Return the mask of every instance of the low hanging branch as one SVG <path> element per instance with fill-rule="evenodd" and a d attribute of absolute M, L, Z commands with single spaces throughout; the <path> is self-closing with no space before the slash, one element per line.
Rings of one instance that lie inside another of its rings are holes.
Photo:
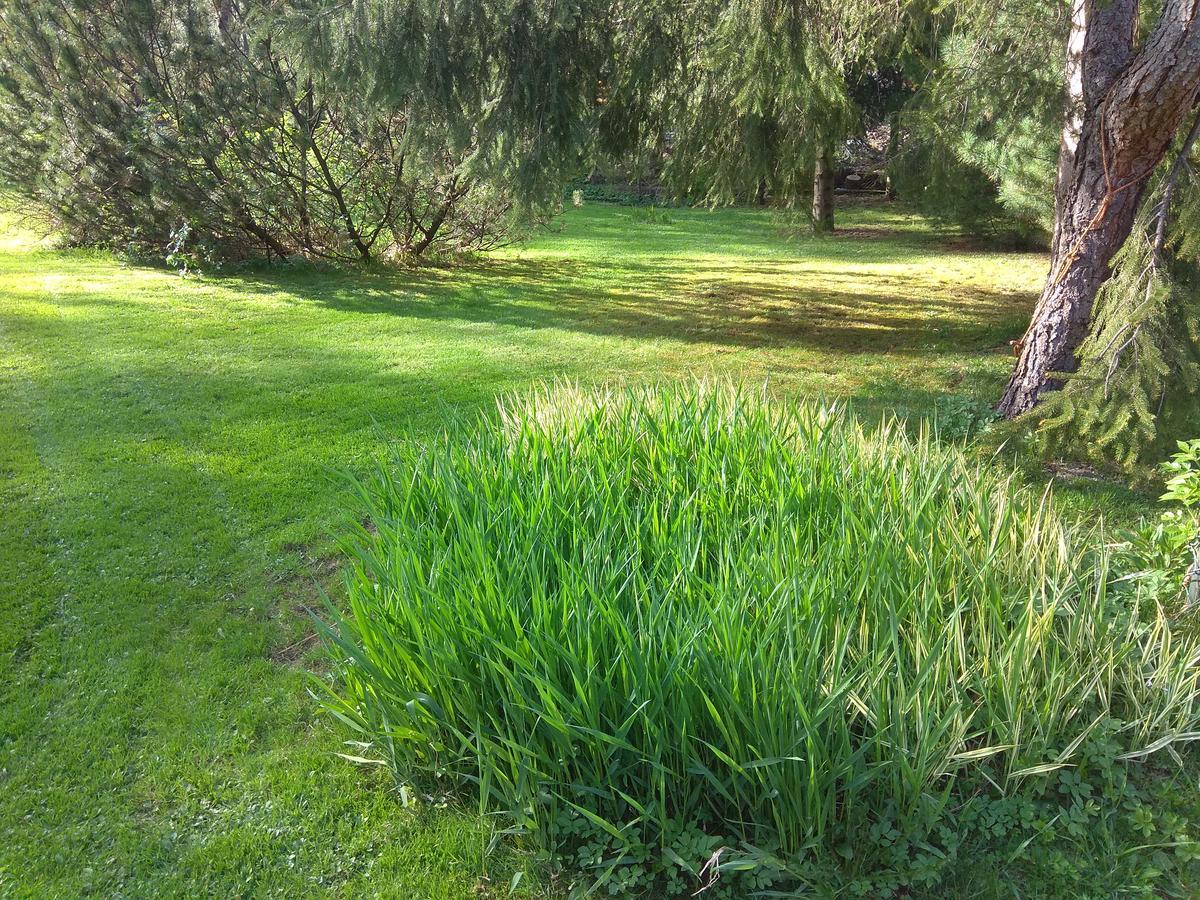
<path fill-rule="evenodd" d="M 1078 370 L 1064 378 L 1063 390 L 1047 396 L 1042 431 L 1056 449 L 1105 463 L 1136 464 L 1145 448 L 1153 446 L 1166 399 L 1171 391 L 1200 389 L 1200 372 L 1195 355 L 1200 343 L 1200 326 L 1193 311 L 1194 279 L 1189 250 L 1181 254 L 1176 239 L 1194 230 L 1190 158 L 1200 137 L 1200 112 L 1193 107 L 1193 116 L 1158 182 L 1139 212 L 1126 245 L 1114 256 L 1111 275 L 1098 293 L 1090 336 L 1078 350 Z"/>
<path fill-rule="evenodd" d="M 1164 276 L 1167 227 L 1176 188 L 1180 174 L 1188 167 L 1187 161 L 1200 129 L 1200 113 L 1194 120 L 1173 163 L 1164 180 L 1161 200 L 1155 205 L 1151 218 L 1152 232 L 1149 261 L 1139 277 L 1145 282 L 1144 295 L 1146 305 L 1150 303 L 1152 292 L 1158 280 Z M 1132 329 L 1132 333 L 1110 358 L 1105 379 L 1105 398 L 1109 396 L 1109 386 L 1125 352 L 1135 341 L 1141 332 L 1146 320 L 1125 323 L 1106 349 L 1106 354 L 1126 330 Z"/>
<path fill-rule="evenodd" d="M 1187 167 L 1192 148 L 1200 131 L 1200 113 L 1198 113 L 1165 179 L 1162 198 L 1155 211 L 1156 221 L 1153 251 L 1155 262 L 1161 266 L 1167 233 L 1167 223 L 1179 176 Z"/>

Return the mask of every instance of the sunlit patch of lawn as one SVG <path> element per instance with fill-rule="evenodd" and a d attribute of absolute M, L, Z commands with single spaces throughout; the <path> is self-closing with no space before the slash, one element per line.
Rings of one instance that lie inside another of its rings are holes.
<path fill-rule="evenodd" d="M 972 250 L 893 208 L 850 208 L 841 219 L 847 233 L 822 240 L 797 236 L 770 212 L 670 210 L 666 222 L 638 222 L 627 208 L 591 205 L 572 211 L 536 240 L 462 267 L 367 272 L 288 267 L 184 278 L 163 269 L 126 265 L 106 253 L 54 251 L 7 219 L 0 255 L 0 895 L 216 895 L 386 892 L 397 896 L 464 897 L 485 881 L 503 886 L 529 861 L 517 850 L 488 850 L 494 824 L 464 810 L 402 809 L 388 783 L 337 758 L 344 735 L 317 714 L 305 690 L 305 668 L 320 668 L 304 613 L 339 583 L 328 557 L 344 489 L 329 469 L 362 469 L 387 435 L 428 435 L 451 416 L 488 406 L 498 394 L 555 377 L 644 381 L 715 375 L 763 383 L 784 394 L 846 397 L 866 412 L 896 408 L 927 415 L 948 395 L 984 401 L 996 395 L 1011 361 L 1006 342 L 1021 332 L 1047 265 L 1042 256 Z M 1083 490 L 1078 503 L 1085 512 L 1122 501 Z"/>

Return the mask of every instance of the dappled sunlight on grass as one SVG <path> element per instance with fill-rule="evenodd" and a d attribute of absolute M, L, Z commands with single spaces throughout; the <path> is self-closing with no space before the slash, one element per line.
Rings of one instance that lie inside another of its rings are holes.
<path fill-rule="evenodd" d="M 535 330 L 548 329 L 659 344 L 657 374 L 706 368 L 728 369 L 721 357 L 747 349 L 759 350 L 750 366 L 756 372 L 800 375 L 837 359 L 837 368 L 855 384 L 854 369 L 873 369 L 880 359 L 861 359 L 847 366 L 845 356 L 916 356 L 938 365 L 940 356 L 960 358 L 963 352 L 996 356 L 989 368 L 998 382 L 1007 366 L 1007 341 L 1020 334 L 1046 264 L 1040 255 L 955 250 L 925 231 L 871 243 L 852 237 L 782 239 L 765 213 L 670 210 L 671 217 L 687 227 L 623 224 L 621 209 L 591 207 L 569 211 L 559 225 L 534 242 L 462 268 L 424 268 L 413 272 L 331 273 L 319 279 L 303 271 L 238 276 L 236 283 L 267 303 L 315 304 L 358 313 Z M 625 371 L 617 354 L 613 359 L 615 372 Z M 856 212 L 870 222 L 871 209 Z M 746 371 L 744 354 L 735 370 Z M 943 390 L 958 387 L 943 380 Z"/>
<path fill-rule="evenodd" d="M 331 755 L 339 743 L 306 698 L 299 659 L 279 666 L 272 654 L 304 642 L 312 628 L 295 607 L 317 606 L 329 574 L 314 573 L 310 561 L 327 555 L 346 489 L 329 472 L 364 469 L 388 435 L 428 436 L 452 417 L 489 407 L 499 394 L 551 379 L 657 381 L 709 374 L 769 385 L 779 394 L 844 396 L 861 409 L 928 413 L 949 394 L 985 401 L 995 395 L 1011 362 L 1006 342 L 1020 333 L 1046 266 L 1042 256 L 973 250 L 896 209 L 851 208 L 842 216 L 846 234 L 820 240 L 796 234 L 767 212 L 667 210 L 668 224 L 641 224 L 621 207 L 585 206 L 528 243 L 460 267 L 357 271 L 291 266 L 189 278 L 93 252 L 52 252 L 38 239 L 5 236 L 0 254 L 0 573 L 9 590 L 0 609 L 0 650 L 13 660 L 0 687 L 0 842 L 9 846 L 0 868 L 43 873 L 40 893 L 66 895 L 154 882 L 163 894 L 252 894 L 254 883 L 292 894 L 334 886 L 346 893 L 436 885 L 434 896 L 465 897 L 485 872 L 505 884 L 516 862 L 506 855 L 483 860 L 490 824 L 463 813 L 427 822 L 398 810 L 386 783 L 369 784 Z"/>

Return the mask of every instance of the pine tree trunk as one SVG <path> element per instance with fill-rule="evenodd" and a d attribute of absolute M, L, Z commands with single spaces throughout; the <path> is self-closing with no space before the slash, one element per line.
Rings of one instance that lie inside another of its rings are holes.
<path fill-rule="evenodd" d="M 834 229 L 834 175 L 831 149 L 825 147 L 817 158 L 814 169 L 812 217 L 813 229 L 815 233 L 832 233 Z"/>
<path fill-rule="evenodd" d="M 306 79 L 305 88 L 306 95 L 304 101 L 306 126 L 301 129 L 300 160 L 299 212 L 301 239 L 305 254 L 313 254 L 314 247 L 309 198 L 309 148 L 313 138 L 311 124 L 314 118 L 314 99 L 313 80 L 311 76 Z"/>
<path fill-rule="evenodd" d="M 1145 178 L 1117 194 L 1110 194 L 1105 183 L 1103 163 L 1099 159 L 1098 140 L 1085 149 L 1081 140 L 1078 172 L 1060 199 L 1051 257 L 1051 271 L 1028 330 L 1021 343 L 1021 353 L 998 411 L 1011 418 L 1033 407 L 1043 393 L 1062 385 L 1051 373 L 1069 373 L 1076 368 L 1075 352 L 1088 334 L 1095 296 L 1109 274 L 1109 262 L 1127 238 L 1144 190 Z"/>
<path fill-rule="evenodd" d="M 893 166 L 899 150 L 900 116 L 899 111 L 894 111 L 889 118 L 889 130 L 885 154 L 885 200 L 896 200 L 896 191 L 892 175 Z"/>
<path fill-rule="evenodd" d="M 1109 275 L 1109 263 L 1128 237 L 1150 175 L 1163 158 L 1183 120 L 1196 102 L 1200 80 L 1200 24 L 1196 23 L 1198 0 L 1167 0 L 1160 19 L 1139 52 L 1134 53 L 1138 0 L 1074 0 L 1067 69 L 1070 105 L 1060 151 L 1051 270 L 1029 329 L 1019 345 L 1020 356 L 997 411 L 1010 419 L 1032 408 L 1045 392 L 1062 386 L 1054 374 L 1072 372 L 1077 365 L 1075 354 L 1089 330 L 1096 293 Z"/>
<path fill-rule="evenodd" d="M 1184 579 L 1184 591 L 1185 605 L 1190 608 L 1200 605 L 1200 537 L 1191 546 L 1193 559 Z"/>

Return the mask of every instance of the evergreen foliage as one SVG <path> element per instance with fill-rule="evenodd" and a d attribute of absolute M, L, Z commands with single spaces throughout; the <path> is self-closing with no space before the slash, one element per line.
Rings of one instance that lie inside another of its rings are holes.
<path fill-rule="evenodd" d="M 1042 429 L 1051 448 L 1097 461 L 1133 468 L 1159 447 L 1160 426 L 1169 401 L 1179 405 L 1183 396 L 1196 394 L 1200 387 L 1200 185 L 1188 161 L 1196 134 L 1194 128 L 1142 207 L 1131 236 L 1114 260 L 1113 274 L 1099 292 L 1088 339 L 1080 349 L 1078 370 L 1066 377 L 1064 388 L 1046 399 Z"/>
<path fill-rule="evenodd" d="M 680 57 L 675 90 L 666 95 L 664 120 L 670 124 L 673 138 L 663 175 L 677 192 L 713 203 L 728 203 L 761 189 L 778 200 L 791 203 L 810 194 L 813 162 L 821 152 L 840 143 L 858 123 L 857 110 L 850 98 L 846 78 L 848 66 L 863 52 L 864 38 L 875 30 L 871 8 L 855 4 L 814 3 L 799 4 L 765 0 L 742 0 L 731 4 L 712 4 L 709 16 L 695 42 L 700 51 Z"/>
<path fill-rule="evenodd" d="M 589 0 L 565 6 L 523 1 L 441 5 L 425 0 L 360 0 L 342 5 L 317 0 L 291 0 L 282 28 L 312 65 L 391 107 L 419 103 L 431 118 L 456 123 L 456 140 L 480 148 L 471 161 L 478 171 L 513 182 L 525 199 L 544 199 L 587 168 L 596 155 L 637 161 L 660 176 L 677 196 L 712 203 L 728 203 L 762 192 L 789 204 L 810 194 L 813 161 L 820 153 L 839 146 L 863 121 L 853 89 L 873 72 L 885 48 L 895 48 L 906 5 L 820 0 L 688 0 Z"/>
<path fill-rule="evenodd" d="M 893 168 L 899 193 L 930 216 L 959 224 L 975 235 L 1012 235 L 1026 242 L 1046 239 L 1053 225 L 1055 169 L 1063 115 L 1063 52 L 1067 23 L 1063 4 L 1034 0 L 1026 6 L 1011 8 L 964 3 L 955 5 L 956 19 L 931 59 L 917 94 L 902 112 L 900 150 Z"/>
<path fill-rule="evenodd" d="M 421 123 L 421 141 L 413 140 L 417 125 L 404 109 L 379 114 L 357 96 L 337 91 L 320 75 L 300 76 L 271 39 L 251 25 L 256 8 L 229 0 L 213 5 L 170 0 L 109 0 L 98 5 L 67 0 L 11 0 L 0 21 L 0 174 L 20 191 L 40 201 L 71 240 L 169 255 L 183 264 L 260 252 L 338 259 L 483 248 L 504 240 L 512 229 L 511 199 L 493 183 L 482 187 L 463 173 L 464 150 L 451 151 L 445 129 Z"/>
<path fill-rule="evenodd" d="M 556 199 L 565 180 L 578 173 L 595 132 L 597 105 L 606 73 L 619 63 L 624 78 L 644 85 L 657 70 L 629 58 L 640 50 L 651 53 L 648 37 L 655 19 L 642 19 L 642 13 L 652 11 L 653 1 L 636 2 L 628 9 L 597 0 L 572 4 L 548 4 L 527 0 L 447 4 L 431 0 L 356 0 L 334 3 L 323 0 L 290 0 L 275 11 L 276 33 L 312 71 L 319 72 L 386 111 L 405 111 L 416 121 L 446 129 L 444 140 L 453 152 L 464 154 L 470 176 L 511 184 L 524 204 L 537 206 Z"/>
<path fill-rule="evenodd" d="M 994 182 L 978 167 L 964 160 L 956 148 L 938 139 L 923 139 L 909 132 L 902 143 L 903 150 L 891 163 L 889 174 L 897 195 L 937 223 L 960 228 L 969 234 L 978 237 L 995 238 L 1022 231 L 1014 226 L 1013 218 L 1000 200 Z"/>

